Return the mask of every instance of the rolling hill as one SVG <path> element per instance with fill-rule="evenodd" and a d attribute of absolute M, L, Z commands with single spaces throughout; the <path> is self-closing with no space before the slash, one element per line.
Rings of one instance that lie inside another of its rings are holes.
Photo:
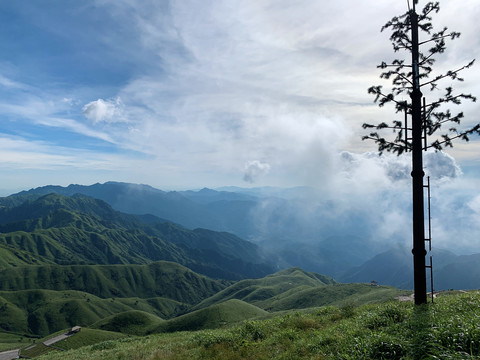
<path fill-rule="evenodd" d="M 123 299 L 102 299 L 87 293 L 69 290 L 63 291 L 39 290 L 25 290 L 23 291 L 0 291 L 0 329 L 5 332 L 28 335 L 44 336 L 75 325 L 87 326 L 113 314 L 139 309 L 154 314 L 159 312 L 145 300 Z"/>
<path fill-rule="evenodd" d="M 232 299 L 209 307 L 204 309 L 194 311 L 171 319 L 166 321 L 156 316 L 144 312 L 134 311 L 129 311 L 113 315 L 105 318 L 97 322 L 90 326 L 91 328 L 119 332 L 126 334 L 137 335 L 144 335 L 165 332 L 188 331 L 194 331 L 202 329 L 213 329 L 231 325 L 238 322 L 253 318 L 258 318 L 267 316 L 268 312 L 240 300 Z"/>
<path fill-rule="evenodd" d="M 112 315 L 104 318 L 94 323 L 89 327 L 92 329 L 97 329 L 122 333 L 132 335 L 145 335 L 152 332 L 155 329 L 162 325 L 166 321 L 159 317 L 147 312 L 135 310 L 128 311 Z"/>
<path fill-rule="evenodd" d="M 401 294 L 410 293 L 386 286 L 372 286 L 368 284 L 339 284 L 330 277 L 308 272 L 298 268 L 290 268 L 259 279 L 249 279 L 236 282 L 194 306 L 192 310 L 206 308 L 233 299 L 237 299 L 256 306 L 266 311 L 273 312 L 331 305 L 339 305 L 349 302 L 353 304 L 361 304 L 373 302 L 379 302 L 392 299 Z"/>
<path fill-rule="evenodd" d="M 240 300 L 235 299 L 232 299 L 198 310 L 190 312 L 187 314 L 171 319 L 158 325 L 157 327 L 149 329 L 149 333 L 184 331 L 194 331 L 204 329 L 213 329 L 228 326 L 248 319 L 265 317 L 270 313 L 255 306 Z"/>
<path fill-rule="evenodd" d="M 359 304 L 385 301 L 406 293 L 393 288 L 356 284 L 338 284 L 329 277 L 303 271 L 297 268 L 287 269 L 260 279 L 243 280 L 229 285 L 201 276 L 177 264 L 169 263 L 156 263 L 148 265 L 54 266 L 29 266 L 7 269 L 7 273 L 0 273 L 2 279 L 11 278 L 10 282 L 1 283 L 0 300 L 0 330 L 11 333 L 42 336 L 74 325 L 89 326 L 104 330 L 113 330 L 130 334 L 141 334 L 222 327 L 247 319 L 264 317 L 273 312 L 307 308 L 334 304 L 341 305 L 346 303 Z M 45 289 L 33 289 L 36 285 Z M 84 291 L 70 290 L 76 287 Z M 18 269 L 16 273 L 9 272 Z"/>
<path fill-rule="evenodd" d="M 106 202 L 81 195 L 75 195 L 70 197 L 52 193 L 24 202 L 17 206 L 0 208 L 0 252 L 4 253 L 0 265 L 23 264 L 144 264 L 154 261 L 165 260 L 180 263 L 196 271 L 216 278 L 237 279 L 263 276 L 274 271 L 273 266 L 267 264 L 258 246 L 227 233 L 220 233 L 203 229 L 189 230 L 177 225 L 150 217 L 148 223 L 136 216 L 124 214 L 114 210 Z"/>
<path fill-rule="evenodd" d="M 8 267 L 0 270 L 0 290 L 5 291 L 12 291 L 42 289 L 59 291 L 74 290 L 85 292 L 102 298 L 123 297 L 136 297 L 145 298 L 162 297 L 189 304 L 195 304 L 207 297 L 216 293 L 227 286 L 222 282 L 200 275 L 176 263 L 170 262 L 154 262 L 146 265 L 70 265 L 66 266 L 52 265 Z"/>

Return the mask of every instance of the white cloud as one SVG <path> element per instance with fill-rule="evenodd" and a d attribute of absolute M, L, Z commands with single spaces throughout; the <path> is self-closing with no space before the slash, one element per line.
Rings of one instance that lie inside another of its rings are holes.
<path fill-rule="evenodd" d="M 94 124 L 102 122 L 111 123 L 122 122 L 126 121 L 125 120 L 122 113 L 122 103 L 118 97 L 117 99 L 113 100 L 106 100 L 100 99 L 90 102 L 83 106 L 82 111 L 85 117 L 94 123 Z"/>
<path fill-rule="evenodd" d="M 435 152 L 434 151 L 425 153 L 424 158 L 424 166 L 426 175 L 430 176 L 433 180 L 440 181 L 448 181 L 459 177 L 462 173 L 461 169 L 454 158 L 450 155 L 444 152 L 439 151 Z"/>
<path fill-rule="evenodd" d="M 475 196 L 472 200 L 467 203 L 468 207 L 469 207 L 478 215 L 480 215 L 480 195 Z"/>
<path fill-rule="evenodd" d="M 266 163 L 263 163 L 257 160 L 252 160 L 254 161 L 249 161 L 245 166 L 245 172 L 243 177 L 244 181 L 251 183 L 255 183 L 258 178 L 267 174 L 270 170 L 270 165 Z"/>
<path fill-rule="evenodd" d="M 410 183 L 411 179 L 411 154 L 404 154 L 400 156 L 388 153 L 379 156 L 376 152 L 356 153 L 344 151 L 340 154 L 341 162 L 342 176 L 354 182 L 368 187 L 367 183 L 376 187 L 380 185 L 387 187 L 393 185 L 397 186 L 398 182 Z M 430 151 L 423 154 L 425 175 L 431 177 L 432 181 L 443 182 L 458 178 L 462 173 L 460 168 L 453 157 L 443 152 Z"/>
<path fill-rule="evenodd" d="M 0 75 L 0 86 L 7 87 L 5 88 L 23 89 L 26 87 L 25 84 L 15 81 L 1 74 Z"/>
<path fill-rule="evenodd" d="M 46 141 L 31 140 L 20 137 L 15 137 L 5 134 L 0 134 L 0 167 L 6 170 L 19 169 L 55 170 L 68 168 L 87 169 L 90 171 L 101 170 L 124 169 L 127 165 L 131 165 L 138 160 L 128 159 L 119 155 L 104 153 L 102 154 L 91 150 L 79 149 L 75 149 L 57 146 Z"/>

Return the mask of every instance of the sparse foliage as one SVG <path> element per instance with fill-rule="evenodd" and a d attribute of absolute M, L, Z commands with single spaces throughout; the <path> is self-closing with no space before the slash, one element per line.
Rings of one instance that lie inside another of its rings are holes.
<path fill-rule="evenodd" d="M 463 66 L 441 73 L 435 73 L 434 68 L 436 56 L 445 52 L 448 41 L 458 38 L 461 33 L 450 31 L 445 27 L 439 31 L 435 31 L 432 22 L 433 15 L 439 12 L 440 8 L 439 2 L 428 2 L 418 16 L 418 25 L 419 33 L 428 39 L 419 42 L 418 80 L 420 89 L 424 95 L 428 92 L 429 98 L 436 99 L 429 103 L 424 103 L 423 110 L 422 130 L 428 141 L 424 141 L 424 149 L 433 148 L 437 150 L 453 146 L 452 141 L 458 138 L 469 142 L 469 135 L 476 134 L 480 135 L 480 123 L 466 129 L 459 127 L 464 116 L 463 112 L 454 113 L 449 109 L 450 105 L 459 105 L 465 100 L 476 102 L 476 97 L 470 94 L 456 93 L 451 83 L 464 80 L 460 75 L 465 70 L 473 66 L 475 59 Z M 412 107 L 410 97 L 414 87 L 412 79 L 413 67 L 408 58 L 412 51 L 411 26 L 410 16 L 412 12 L 408 10 L 405 14 L 393 18 L 384 25 L 381 30 L 388 30 L 392 32 L 390 38 L 394 51 L 406 53 L 406 59 L 395 59 L 390 64 L 383 62 L 378 66 L 382 71 L 380 79 L 391 80 L 392 86 L 388 92 L 380 85 L 370 87 L 367 91 L 375 96 L 374 101 L 381 107 L 390 103 L 394 105 L 397 114 L 411 115 Z M 383 122 L 376 124 L 363 123 L 363 129 L 373 129 L 368 135 L 363 136 L 362 140 L 373 140 L 378 146 L 379 152 L 388 151 L 399 155 L 404 152 L 412 150 L 412 143 L 408 133 L 411 129 L 405 125 L 405 120 L 393 120 L 390 124 Z M 394 133 L 393 137 L 383 136 L 379 131 L 390 128 Z M 442 87 L 442 80 L 449 80 L 449 85 Z"/>

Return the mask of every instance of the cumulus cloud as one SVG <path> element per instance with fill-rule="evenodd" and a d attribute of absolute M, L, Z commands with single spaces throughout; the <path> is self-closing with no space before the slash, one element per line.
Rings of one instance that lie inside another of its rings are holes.
<path fill-rule="evenodd" d="M 444 152 L 439 151 L 435 152 L 427 152 L 424 157 L 424 163 L 425 173 L 433 179 L 439 181 L 446 181 L 454 179 L 459 177 L 462 173 L 461 169 L 454 158 L 448 154 Z"/>
<path fill-rule="evenodd" d="M 254 183 L 258 178 L 267 174 L 270 170 L 270 165 L 267 163 L 263 163 L 257 160 L 252 160 L 254 161 L 249 161 L 245 166 L 243 180 L 250 183 Z"/>
<path fill-rule="evenodd" d="M 85 117 L 94 123 L 107 122 L 107 123 L 122 122 L 123 118 L 121 112 L 122 103 L 118 97 L 117 99 L 113 100 L 106 100 L 100 99 L 90 102 L 83 106 L 82 111 Z"/>
<path fill-rule="evenodd" d="M 399 156 L 392 154 L 384 154 L 380 157 L 376 152 L 356 153 L 345 151 L 340 153 L 341 165 L 341 177 L 348 179 L 368 187 L 367 182 L 376 186 L 381 185 L 387 187 L 390 185 L 411 180 L 411 158 L 410 154 L 406 154 Z M 430 176 L 432 180 L 439 182 L 444 182 L 458 178 L 462 173 L 460 168 L 455 159 L 446 153 L 433 151 L 424 153 L 424 169 L 426 176 Z"/>

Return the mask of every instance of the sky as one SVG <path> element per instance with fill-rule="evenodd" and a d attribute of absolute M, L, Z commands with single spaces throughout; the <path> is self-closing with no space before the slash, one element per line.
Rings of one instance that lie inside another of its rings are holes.
<path fill-rule="evenodd" d="M 367 92 L 369 86 L 380 84 L 378 64 L 405 54 L 393 54 L 388 32 L 379 32 L 386 21 L 407 11 L 407 1 L 391 0 L 374 1 L 354 0 L 331 1 L 239 0 L 170 1 L 166 0 L 25 0 L 0 1 L 0 195 L 49 184 L 62 185 L 117 181 L 147 184 L 166 190 L 213 188 L 224 186 L 311 186 L 325 196 L 334 196 L 340 202 L 364 204 L 367 196 L 382 198 L 387 190 L 409 191 L 409 155 L 377 157 L 374 143 L 361 141 L 363 122 L 376 123 L 396 119 L 393 107 L 379 108 Z M 426 172 L 431 175 L 443 198 L 445 217 L 453 203 L 467 210 L 473 223 L 480 215 L 480 139 L 473 137 L 469 144 L 459 143 L 445 153 L 426 154 Z M 433 22 L 438 31 L 444 26 L 462 33 L 437 60 L 436 70 L 455 69 L 478 57 L 480 46 L 480 3 L 476 0 L 444 0 Z M 480 63 L 462 73 L 466 81 L 450 84 L 457 90 L 480 96 Z M 465 127 L 479 122 L 480 106 L 478 102 L 462 104 Z"/>

